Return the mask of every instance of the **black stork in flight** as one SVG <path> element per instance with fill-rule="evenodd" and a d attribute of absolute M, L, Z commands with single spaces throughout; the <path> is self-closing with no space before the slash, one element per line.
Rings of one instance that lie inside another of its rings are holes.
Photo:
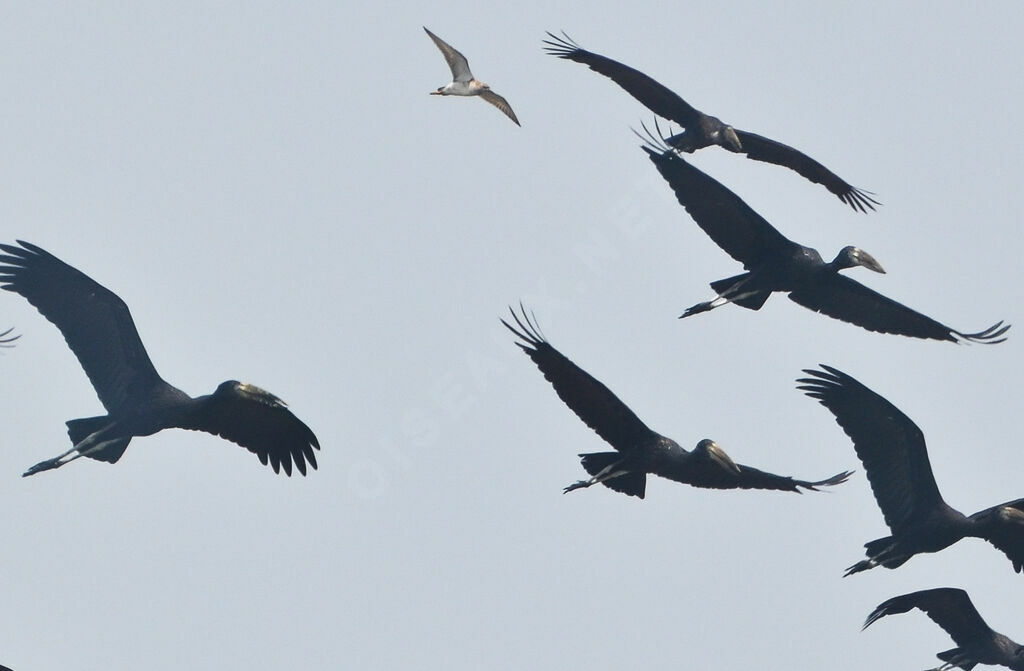
<path fill-rule="evenodd" d="M 1024 498 L 1001 504 L 967 516 L 949 506 L 941 496 L 931 469 L 924 435 L 918 426 L 890 402 L 847 374 L 832 367 L 821 365 L 822 370 L 804 369 L 810 377 L 798 379 L 798 388 L 808 396 L 816 399 L 834 415 L 838 424 L 853 442 L 856 453 L 863 465 L 874 496 L 892 535 L 865 543 L 867 558 L 846 569 L 848 576 L 880 565 L 893 570 L 917 554 L 940 551 L 968 536 L 986 540 L 1006 555 L 1018 573 L 1024 569 Z"/>
<path fill-rule="evenodd" d="M 117 295 L 38 246 L 18 240 L 19 246 L 0 244 L 0 288 L 22 295 L 59 329 L 87 375 L 108 415 L 70 420 L 66 423 L 73 447 L 62 454 L 31 467 L 24 476 L 56 468 L 83 456 L 111 463 L 118 461 L 133 437 L 151 435 L 166 428 L 179 428 L 209 432 L 241 445 L 258 456 L 261 462 L 291 475 L 293 466 L 305 476 L 308 464 L 316 470 L 315 450 L 320 446 L 313 432 L 277 397 L 253 385 L 232 380 L 221 383 L 212 394 L 193 398 L 161 379 L 148 356 L 126 304 Z"/>
<path fill-rule="evenodd" d="M 800 493 L 801 488 L 814 491 L 819 487 L 836 485 L 846 481 L 852 473 L 843 472 L 821 481 L 805 481 L 769 473 L 735 462 L 711 439 L 701 439 L 693 451 L 687 451 L 674 441 L 651 430 L 609 389 L 558 351 L 543 337 L 534 320 L 521 308 L 521 315 L 511 311 L 515 326 L 502 319 L 502 323 L 521 341 L 516 343 L 536 364 L 562 400 L 578 417 L 617 451 L 580 454 L 583 467 L 593 477 L 568 485 L 566 492 L 599 484 L 628 495 L 644 498 L 647 473 L 700 488 L 781 490 Z"/>
<path fill-rule="evenodd" d="M 990 628 L 982 618 L 964 590 L 956 588 L 936 588 L 909 593 L 892 598 L 882 603 L 868 616 L 862 628 L 866 628 L 882 617 L 908 612 L 914 608 L 920 609 L 950 635 L 958 647 L 936 654 L 945 663 L 933 671 L 948 671 L 957 667 L 969 671 L 979 664 L 1004 666 L 1016 671 L 1024 671 L 1024 647 Z"/>
<path fill-rule="evenodd" d="M 759 310 L 773 292 L 786 292 L 791 300 L 809 309 L 872 331 L 926 339 L 994 344 L 1005 341 L 1004 333 L 1011 327 L 999 322 L 980 332 L 966 333 L 953 329 L 881 294 L 839 273 L 843 269 L 861 266 L 879 273 L 886 272 L 868 252 L 852 246 L 844 247 L 832 262 L 825 262 L 817 251 L 789 240 L 730 190 L 674 153 L 662 151 L 657 147 L 643 146 L 649 157 L 676 195 L 677 199 L 703 231 L 723 250 L 743 265 L 748 272 L 710 283 L 718 297 L 688 308 L 681 317 L 686 317 L 732 303 L 751 310 Z M 658 142 L 652 134 L 649 142 Z"/>
<path fill-rule="evenodd" d="M 779 165 L 793 170 L 813 183 L 821 184 L 842 201 L 857 211 L 874 210 L 879 203 L 866 191 L 854 187 L 817 161 L 794 148 L 766 137 L 734 128 L 714 117 L 701 112 L 690 105 L 674 92 L 640 71 L 601 55 L 585 50 L 564 34 L 561 38 L 548 32 L 549 40 L 543 40 L 548 54 L 587 65 L 591 69 L 611 79 L 655 114 L 682 125 L 684 131 L 666 139 L 672 150 L 690 153 L 713 144 L 733 152 L 744 154 L 750 159 Z"/>

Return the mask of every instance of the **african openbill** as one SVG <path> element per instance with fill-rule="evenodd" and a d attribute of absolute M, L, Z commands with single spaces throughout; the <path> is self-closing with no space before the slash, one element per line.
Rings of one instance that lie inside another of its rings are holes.
<path fill-rule="evenodd" d="M 510 310 L 518 329 L 502 319 L 502 323 L 523 342 L 516 343 L 537 365 L 563 401 L 585 423 L 615 448 L 616 452 L 580 454 L 582 465 L 592 477 L 565 487 L 566 492 L 600 483 L 624 494 L 644 498 L 647 472 L 697 487 L 721 489 L 763 489 L 799 492 L 801 488 L 815 491 L 817 487 L 837 485 L 847 480 L 851 473 L 843 472 L 824 480 L 811 482 L 772 474 L 735 462 L 711 439 L 702 439 L 690 453 L 674 441 L 651 430 L 620 400 L 604 385 L 576 365 L 547 342 L 533 319 L 521 308 L 521 316 Z"/>
<path fill-rule="evenodd" d="M 685 102 L 680 96 L 642 72 L 606 57 L 583 49 L 565 34 L 561 38 L 548 32 L 549 40 L 543 40 L 547 53 L 587 65 L 593 70 L 611 79 L 654 113 L 681 125 L 685 130 L 667 139 L 673 150 L 690 153 L 707 146 L 718 145 L 732 152 L 746 154 L 748 158 L 789 168 L 814 183 L 821 184 L 855 210 L 865 212 L 879 204 L 865 191 L 855 188 L 812 158 L 791 147 L 771 139 L 749 132 L 735 129 L 712 116 L 706 115 Z"/>
<path fill-rule="evenodd" d="M 650 159 L 675 193 L 678 201 L 711 239 L 728 254 L 741 263 L 748 272 L 710 283 L 717 294 L 715 299 L 692 306 L 683 313 L 682 318 L 731 303 L 758 311 L 773 292 L 787 292 L 791 300 L 812 310 L 872 331 L 929 339 L 999 344 L 1010 327 L 999 322 L 978 333 L 962 333 L 894 301 L 839 273 L 843 269 L 860 266 L 879 273 L 886 272 L 869 253 L 852 246 L 844 247 L 832 262 L 825 262 L 817 251 L 789 240 L 731 191 L 674 153 L 643 146 Z"/>
<path fill-rule="evenodd" d="M 865 544 L 867 558 L 848 568 L 845 576 L 880 566 L 892 569 L 900 566 L 917 553 L 940 551 L 966 537 L 974 537 L 986 540 L 1006 555 L 1018 574 L 1024 567 L 1024 498 L 997 505 L 967 517 L 947 504 L 939 492 L 931 469 L 924 437 L 918 426 L 891 403 L 850 376 L 830 366 L 822 365 L 822 370 L 804 369 L 811 377 L 798 379 L 798 388 L 831 411 L 839 425 L 852 440 L 858 457 L 863 464 L 875 498 L 892 535 Z"/>
<path fill-rule="evenodd" d="M 262 463 L 291 475 L 292 465 L 305 476 L 307 461 L 314 470 L 317 466 L 314 450 L 320 447 L 314 433 L 287 409 L 285 402 L 258 387 L 232 380 L 221 383 L 212 394 L 193 398 L 161 379 L 150 360 L 126 305 L 117 295 L 38 246 L 18 240 L 20 247 L 0 243 L 0 288 L 23 295 L 43 316 L 56 325 L 83 367 L 108 415 L 71 420 L 66 423 L 73 447 L 62 454 L 33 466 L 24 475 L 56 468 L 82 456 L 112 463 L 117 462 L 133 437 L 150 435 L 168 427 L 203 431 L 226 438 L 256 454 Z"/>
<path fill-rule="evenodd" d="M 958 647 L 936 654 L 945 663 L 933 671 L 945 671 L 957 667 L 969 671 L 977 664 L 1005 666 L 1016 671 L 1024 671 L 1024 647 L 990 628 L 982 618 L 964 590 L 956 588 L 936 588 L 909 593 L 889 599 L 878 606 L 867 618 L 862 628 L 866 628 L 879 619 L 888 615 L 906 613 L 916 607 L 924 612 L 953 638 Z"/>

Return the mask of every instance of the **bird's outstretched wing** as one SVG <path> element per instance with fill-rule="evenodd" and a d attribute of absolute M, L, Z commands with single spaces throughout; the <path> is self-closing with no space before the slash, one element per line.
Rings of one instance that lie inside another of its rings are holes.
<path fill-rule="evenodd" d="M 982 331 L 974 333 L 960 332 L 887 297 L 854 280 L 837 273 L 822 274 L 819 282 L 789 293 L 789 299 L 812 310 L 875 332 L 903 335 L 916 338 L 991 344 L 1003 342 L 1010 326 L 999 322 Z"/>
<path fill-rule="evenodd" d="M 916 424 L 891 403 L 850 376 L 830 366 L 821 365 L 823 370 L 807 369 L 802 371 L 812 377 L 798 379 L 798 389 L 816 399 L 834 415 L 838 424 L 853 441 L 855 450 L 864 467 L 875 497 L 887 525 L 896 534 L 920 522 L 931 512 L 945 506 L 931 470 L 923 434 Z"/>
<path fill-rule="evenodd" d="M 1004 553 L 1011 561 L 1015 571 L 1019 573 L 1024 572 L 1024 499 L 1019 499 L 995 506 L 971 515 L 970 518 L 981 526 L 984 538 L 995 547 Z"/>
<path fill-rule="evenodd" d="M 843 484 L 853 473 L 846 471 L 820 481 L 805 481 L 786 476 L 775 475 L 743 464 L 737 464 L 739 469 L 738 473 L 724 469 L 714 464 L 689 461 L 679 478 L 659 471 L 659 475 L 700 488 L 727 489 L 749 489 L 787 491 L 802 493 L 802 489 L 817 492 L 819 487 Z"/>
<path fill-rule="evenodd" d="M 474 78 L 469 67 L 468 60 L 459 52 L 425 27 L 425 31 L 442 53 L 451 71 L 453 81 L 460 82 L 467 82 Z"/>
<path fill-rule="evenodd" d="M 750 132 L 734 129 L 742 145 L 742 151 L 751 159 L 790 168 L 813 183 L 821 184 L 855 210 L 866 213 L 881 204 L 872 197 L 871 193 L 854 187 L 811 157 L 785 144 Z"/>
<path fill-rule="evenodd" d="M 19 247 L 0 243 L 0 248 L 5 254 L 0 256 L 0 288 L 22 295 L 45 317 L 57 326 L 85 371 L 104 407 L 113 414 L 132 401 L 132 397 L 163 383 L 150 360 L 137 331 L 128 308 L 119 297 L 84 274 L 37 246 L 18 240 Z"/>
<path fill-rule="evenodd" d="M 678 201 L 687 211 L 702 230 L 720 247 L 733 258 L 743 263 L 747 269 L 752 269 L 798 246 L 783 235 L 730 190 L 671 151 L 659 151 L 649 146 L 642 147 L 676 195 Z"/>
<path fill-rule="evenodd" d="M 924 612 L 953 638 L 960 647 L 974 647 L 981 641 L 992 638 L 994 633 L 981 617 L 965 591 L 957 588 L 936 588 L 906 594 L 891 598 L 879 605 L 867 618 L 862 628 L 866 628 L 879 619 L 888 615 L 905 613 L 917 607 Z"/>
<path fill-rule="evenodd" d="M 480 92 L 479 97 L 496 107 L 512 120 L 519 126 L 521 125 L 511 107 L 505 98 L 489 89 Z"/>
<path fill-rule="evenodd" d="M 548 32 L 549 40 L 544 40 L 545 49 L 548 54 L 587 65 L 591 69 L 611 79 L 646 107 L 656 114 L 686 127 L 697 123 L 701 114 L 674 92 L 642 72 L 604 56 L 585 50 L 564 34 L 560 37 Z"/>
<path fill-rule="evenodd" d="M 502 319 L 502 323 L 523 342 L 516 343 L 537 365 L 563 401 L 580 419 L 617 450 L 628 453 L 640 445 L 657 440 L 658 435 L 647 427 L 635 414 L 604 385 L 575 364 L 547 342 L 525 309 L 521 307 L 521 316 L 510 310 L 518 329 Z"/>
<path fill-rule="evenodd" d="M 242 446 L 257 455 L 264 465 L 269 463 L 277 474 L 282 467 L 290 477 L 293 464 L 302 475 L 306 475 L 308 463 L 315 471 L 317 464 L 314 449 L 319 450 L 318 440 L 309 427 L 296 417 L 279 398 L 255 386 L 234 381 L 228 381 L 221 384 L 213 394 L 197 398 L 197 408 L 182 422 L 182 428 L 201 431 L 217 435 Z"/>
<path fill-rule="evenodd" d="M 0 333 L 0 347 L 13 347 L 16 340 L 20 338 L 20 334 L 18 335 L 10 335 L 14 329 L 10 328 Z"/>

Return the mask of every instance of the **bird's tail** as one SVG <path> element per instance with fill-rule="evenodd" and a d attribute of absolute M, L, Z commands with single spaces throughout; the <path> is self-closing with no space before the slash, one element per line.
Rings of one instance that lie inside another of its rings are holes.
<path fill-rule="evenodd" d="M 616 491 L 643 499 L 645 495 L 646 473 L 642 471 L 631 471 L 622 475 L 602 481 L 602 484 Z M 581 462 L 585 470 L 592 476 L 596 476 L 609 467 L 623 460 L 623 454 L 616 452 L 607 452 L 605 453 L 596 453 L 580 454 Z"/>
<path fill-rule="evenodd" d="M 978 662 L 964 662 L 956 663 L 954 660 L 963 655 L 963 650 L 960 648 L 955 648 L 950 650 L 938 653 L 936 656 L 943 661 L 947 663 L 953 663 L 955 664 L 965 671 L 971 671 Z"/>
<path fill-rule="evenodd" d="M 717 294 L 742 307 L 753 310 L 759 310 L 771 294 L 771 291 L 754 291 L 749 293 L 745 292 L 742 285 L 749 277 L 749 272 L 740 275 L 712 282 L 710 285 Z"/>
<path fill-rule="evenodd" d="M 110 418 L 106 416 L 93 417 L 70 420 L 66 422 L 69 437 L 73 445 L 77 445 L 94 433 L 102 429 L 110 423 Z M 115 463 L 120 459 L 131 440 L 130 436 L 126 438 L 107 441 L 107 445 L 102 448 L 88 453 L 83 456 L 111 463 Z"/>

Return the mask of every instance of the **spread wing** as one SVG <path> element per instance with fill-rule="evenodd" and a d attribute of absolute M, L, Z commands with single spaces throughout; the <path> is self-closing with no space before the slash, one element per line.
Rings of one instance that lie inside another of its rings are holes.
<path fill-rule="evenodd" d="M 864 629 L 884 616 L 909 612 L 914 608 L 920 609 L 950 635 L 959 647 L 976 648 L 982 643 L 993 638 L 994 632 L 983 620 L 964 590 L 955 588 L 937 588 L 905 594 L 889 599 L 878 606 L 867 618 L 864 625 Z"/>
<path fill-rule="evenodd" d="M 976 513 L 969 518 L 974 521 L 982 523 L 983 537 L 990 543 L 1005 554 L 1011 561 L 1016 572 L 1021 573 L 1024 569 L 1024 499 L 1017 499 Z"/>
<path fill-rule="evenodd" d="M 730 190 L 671 151 L 660 151 L 644 146 L 649 158 L 675 193 L 678 201 L 687 211 L 698 225 L 718 246 L 748 269 L 756 267 L 798 246 L 783 235 Z"/>
<path fill-rule="evenodd" d="M 932 511 L 945 507 L 931 470 L 923 434 L 916 424 L 891 403 L 850 376 L 830 366 L 822 365 L 823 371 L 806 368 L 803 372 L 813 377 L 797 379 L 799 390 L 822 403 L 835 417 L 837 422 L 853 442 L 858 457 L 863 464 L 875 497 L 887 525 L 896 534 L 918 523 Z"/>
<path fill-rule="evenodd" d="M 86 373 L 104 407 L 113 414 L 132 402 L 133 397 L 163 383 L 151 362 L 139 336 L 127 306 L 119 297 L 79 271 L 39 247 L 19 240 L 19 246 L 0 244 L 0 248 L 5 254 L 0 256 L 0 288 L 22 295 L 45 317 L 57 326 Z"/>
<path fill-rule="evenodd" d="M 996 344 L 1005 340 L 1004 334 L 1010 327 L 1000 322 L 982 331 L 975 333 L 962 333 L 878 293 L 854 280 L 837 273 L 821 273 L 819 282 L 790 293 L 789 298 L 799 304 L 812 310 L 875 332 L 903 335 L 916 338 Z"/>
<path fill-rule="evenodd" d="M 306 475 L 308 463 L 315 471 L 317 464 L 314 449 L 319 450 L 318 440 L 308 426 L 296 417 L 279 398 L 255 386 L 232 381 L 221 384 L 213 394 L 197 398 L 196 409 L 181 423 L 181 428 L 207 432 L 241 445 L 256 455 L 264 465 L 269 463 L 277 474 L 281 468 L 290 476 L 293 464 L 302 475 Z"/>
<path fill-rule="evenodd" d="M 512 311 L 512 317 L 519 329 L 504 320 L 500 321 L 522 341 L 516 343 L 537 365 L 565 404 L 588 426 L 620 452 L 630 452 L 638 445 L 657 440 L 659 436 L 651 430 L 620 400 L 604 385 L 579 367 L 548 343 L 526 313 L 521 307 L 521 316 Z"/>
<path fill-rule="evenodd" d="M 683 100 L 680 96 L 642 72 L 606 57 L 583 49 L 566 35 L 559 37 L 548 32 L 549 40 L 544 40 L 546 53 L 587 65 L 591 69 L 611 79 L 646 107 L 661 117 L 674 121 L 685 127 L 695 125 L 702 114 Z"/>
<path fill-rule="evenodd" d="M 669 474 L 659 473 L 671 479 L 702 488 L 727 489 L 748 489 L 789 491 L 802 493 L 800 488 L 817 492 L 817 487 L 838 485 L 846 481 L 853 473 L 843 472 L 821 481 L 805 481 L 786 476 L 775 475 L 743 464 L 737 464 L 740 472 L 737 473 L 708 462 L 699 462 L 695 460 L 688 463 L 681 477 L 673 477 Z"/>
<path fill-rule="evenodd" d="M 861 212 L 872 210 L 880 203 L 871 197 L 870 193 L 854 187 L 817 161 L 803 153 L 783 143 L 749 132 L 734 129 L 741 143 L 743 152 L 751 159 L 774 164 L 789 168 L 814 183 L 821 184 L 852 208 Z"/>
<path fill-rule="evenodd" d="M 478 96 L 499 109 L 519 126 L 521 125 L 511 107 L 505 98 L 491 90 L 487 89 L 482 91 Z"/>
<path fill-rule="evenodd" d="M 425 27 L 424 29 L 443 55 L 452 73 L 453 81 L 460 82 L 467 82 L 473 79 L 467 60 L 463 55 Z"/>

